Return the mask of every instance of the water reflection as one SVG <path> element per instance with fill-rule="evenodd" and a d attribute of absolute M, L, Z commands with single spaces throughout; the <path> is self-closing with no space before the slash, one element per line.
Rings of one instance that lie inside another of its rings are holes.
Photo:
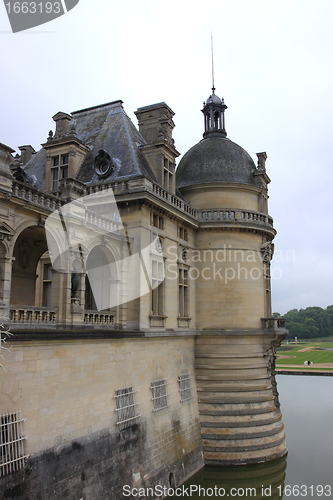
<path fill-rule="evenodd" d="M 286 456 L 270 462 L 255 465 L 233 466 L 226 466 L 220 467 L 206 466 L 188 481 L 184 486 L 191 495 L 192 500 L 203 499 L 219 499 L 226 497 L 245 500 L 251 498 L 256 500 L 268 498 L 271 500 L 281 500 L 284 486 L 286 467 Z M 185 490 L 181 496 L 174 496 L 168 498 L 186 498 L 186 490 Z"/>
<path fill-rule="evenodd" d="M 332 498 L 333 492 L 332 472 L 333 446 L 333 435 L 331 431 L 333 410 L 333 377 L 317 376 L 279 375 L 278 380 L 279 395 L 287 439 L 288 453 L 288 470 L 286 470 L 286 457 L 263 464 L 255 465 L 220 467 L 206 467 L 184 485 L 197 487 L 197 492 L 192 492 L 191 498 L 195 500 L 223 498 L 214 494 L 214 487 L 226 489 L 225 497 L 240 499 L 250 498 L 261 499 L 288 500 L 297 496 L 306 500 L 321 497 Z M 256 495 L 246 495 L 246 488 L 255 488 Z M 302 488 L 298 494 L 292 495 L 290 487 Z M 199 486 L 206 490 L 209 494 L 199 494 Z M 281 495 L 284 484 L 288 486 L 285 496 Z M 243 488 L 234 496 L 235 489 L 231 494 L 231 488 Z M 185 493 L 184 495 L 170 498 L 187 498 Z"/>

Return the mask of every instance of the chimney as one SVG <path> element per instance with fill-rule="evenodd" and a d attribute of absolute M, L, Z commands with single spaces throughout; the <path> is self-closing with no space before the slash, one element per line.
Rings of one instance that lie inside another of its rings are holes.
<path fill-rule="evenodd" d="M 20 163 L 24 165 L 26 165 L 30 160 L 33 154 L 37 153 L 31 145 L 23 145 L 25 146 L 21 146 L 18 148 L 21 152 L 21 156 Z"/>

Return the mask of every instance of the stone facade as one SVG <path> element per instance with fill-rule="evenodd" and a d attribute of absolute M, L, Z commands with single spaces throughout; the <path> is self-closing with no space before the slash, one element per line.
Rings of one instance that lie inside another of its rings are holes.
<path fill-rule="evenodd" d="M 37 153 L 29 146 L 21 146 L 21 156 L 12 157 L 13 149 L 0 144 L 0 307 L 12 334 L 10 352 L 3 350 L 5 371 L 1 373 L 0 400 L 3 448 L 0 460 L 0 487 L 4 499 L 71 499 L 108 500 L 121 498 L 123 486 L 179 485 L 205 464 L 245 464 L 272 460 L 287 453 L 274 375 L 275 349 L 285 334 L 283 320 L 271 318 L 269 269 L 275 231 L 267 209 L 266 153 L 259 153 L 257 167 L 241 148 L 226 138 L 224 114 L 226 107 L 214 93 L 204 106 L 205 124 L 204 141 L 184 156 L 176 172 L 177 151 L 172 136 L 174 112 L 164 103 L 138 108 L 139 132 L 134 126 L 118 101 L 69 114 L 60 112 L 53 116 L 57 126 Z M 10 443 L 9 432 L 15 432 L 15 450 Z M 223 164 L 216 167 L 216 148 Z M 203 147 L 208 162 L 202 161 Z"/>

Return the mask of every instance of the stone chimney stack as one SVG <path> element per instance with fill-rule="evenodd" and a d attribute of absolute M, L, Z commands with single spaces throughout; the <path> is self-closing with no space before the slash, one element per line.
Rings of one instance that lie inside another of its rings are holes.
<path fill-rule="evenodd" d="M 143 153 L 161 185 L 167 190 L 173 193 L 175 192 L 175 182 L 174 178 L 175 168 L 175 159 L 179 156 L 179 152 L 175 148 L 174 140 L 172 137 L 172 132 L 175 125 L 173 121 L 174 111 L 164 102 L 159 103 L 139 108 L 135 111 L 138 121 L 140 132 L 147 144 L 141 147 Z"/>
<path fill-rule="evenodd" d="M 14 150 L 8 146 L 4 145 L 5 144 L 0 143 L 0 191 L 12 192 L 12 182 L 13 178 L 10 170 L 10 166 L 14 159 L 11 154 L 14 153 Z"/>
<path fill-rule="evenodd" d="M 33 154 L 37 153 L 31 145 L 23 145 L 25 146 L 21 146 L 18 148 L 21 152 L 21 156 L 20 163 L 23 163 L 21 164 L 26 165 L 30 160 Z"/>

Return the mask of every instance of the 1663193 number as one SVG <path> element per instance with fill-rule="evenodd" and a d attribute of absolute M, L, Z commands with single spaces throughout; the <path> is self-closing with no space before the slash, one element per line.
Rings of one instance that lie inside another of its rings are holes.
<path fill-rule="evenodd" d="M 277 488 L 281 497 L 283 493 L 287 497 L 305 497 L 309 498 L 310 497 L 330 497 L 332 494 L 332 487 L 329 485 L 296 485 L 290 486 L 292 485 L 284 485 L 286 486 L 279 485 Z"/>
<path fill-rule="evenodd" d="M 38 13 L 43 14 L 43 13 L 50 14 L 52 13 L 57 14 L 61 14 L 61 3 L 57 1 L 53 2 L 50 1 L 46 2 L 20 2 L 17 1 L 13 2 L 9 2 L 5 4 L 8 14 L 14 13 L 15 14 L 21 13 L 24 14 L 34 14 Z"/>

